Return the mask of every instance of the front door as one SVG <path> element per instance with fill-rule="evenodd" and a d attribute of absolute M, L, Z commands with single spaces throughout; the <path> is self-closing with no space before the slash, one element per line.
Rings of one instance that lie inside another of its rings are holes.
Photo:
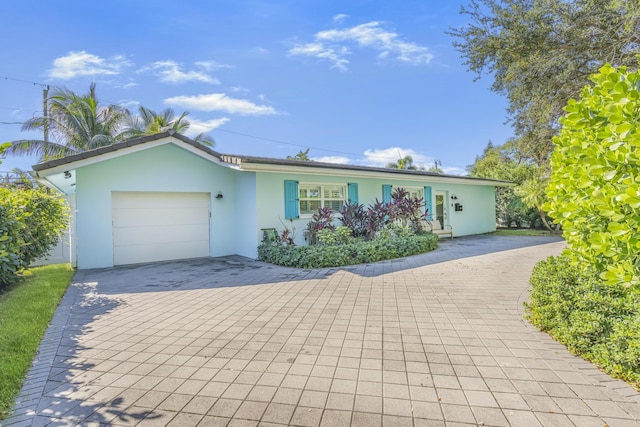
<path fill-rule="evenodd" d="M 440 191 L 435 191 L 435 211 L 436 217 L 435 219 L 439 221 L 443 229 L 447 221 L 447 213 L 446 196 L 446 192 Z"/>

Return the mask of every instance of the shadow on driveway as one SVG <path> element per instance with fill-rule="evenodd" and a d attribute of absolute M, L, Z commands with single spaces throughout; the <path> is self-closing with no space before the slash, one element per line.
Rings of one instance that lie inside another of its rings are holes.
<path fill-rule="evenodd" d="M 386 261 L 333 268 L 301 269 L 278 266 L 239 256 L 232 256 L 213 258 L 204 258 L 114 267 L 103 269 L 80 270 L 73 281 L 91 281 L 96 287 L 96 291 L 103 295 L 130 293 L 204 289 L 256 285 L 271 283 L 324 279 L 339 271 L 346 271 L 362 277 L 376 277 L 381 275 L 454 260 L 562 241 L 560 236 L 504 236 L 483 235 L 461 237 L 451 240 L 440 240 L 438 249 L 422 254 Z"/>
<path fill-rule="evenodd" d="M 204 290 L 223 288 L 232 293 L 235 287 L 291 282 L 291 286 L 305 286 L 305 282 L 325 279 L 340 271 L 369 278 L 443 262 L 562 241 L 559 237 L 510 237 L 485 235 L 443 240 L 435 251 L 399 259 L 339 268 L 309 269 L 284 268 L 237 256 L 198 259 L 78 271 L 42 342 L 38 355 L 16 402 L 14 415 L 2 425 L 66 425 L 70 423 L 96 422 L 102 424 L 135 424 L 140 420 L 148 421 L 163 417 L 163 412 L 145 398 L 152 399 L 153 392 L 147 393 L 144 377 L 149 373 L 142 370 L 144 366 L 164 365 L 170 363 L 159 354 L 150 358 L 137 360 L 155 345 L 145 341 L 147 334 L 133 335 L 130 341 L 125 338 L 127 325 L 117 325 L 120 329 L 117 333 L 99 322 L 116 309 L 127 309 L 133 294 L 156 293 L 167 295 L 165 311 L 171 311 L 171 291 Z M 300 302 L 309 305 L 309 313 L 313 312 L 313 297 L 334 285 L 319 286 L 314 285 L 301 292 Z M 85 337 L 98 335 L 96 345 L 86 345 Z M 135 313 L 130 313 L 128 320 L 135 327 Z M 127 381 L 139 381 L 134 389 Z M 154 333 L 162 335 L 162 329 Z"/>

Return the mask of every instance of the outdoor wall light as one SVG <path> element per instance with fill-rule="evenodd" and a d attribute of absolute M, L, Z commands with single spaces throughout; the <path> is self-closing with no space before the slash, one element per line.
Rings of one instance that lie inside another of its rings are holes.
<path fill-rule="evenodd" d="M 71 174 L 69 171 L 65 171 L 64 174 L 64 178 L 67 179 L 71 178 L 72 175 Z"/>
<path fill-rule="evenodd" d="M 219 191 L 216 197 L 217 200 L 219 200 L 223 199 L 223 195 L 221 191 Z"/>

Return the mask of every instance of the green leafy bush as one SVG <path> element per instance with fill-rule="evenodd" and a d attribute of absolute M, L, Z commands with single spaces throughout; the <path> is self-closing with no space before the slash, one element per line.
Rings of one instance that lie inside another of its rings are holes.
<path fill-rule="evenodd" d="M 567 113 L 561 120 L 562 128 L 558 136 L 554 138 L 555 148 L 551 160 L 552 172 L 546 192 L 550 200 L 543 207 L 562 227 L 570 249 L 567 253 L 574 262 L 591 271 L 611 285 L 631 286 L 640 284 L 640 76 L 637 72 L 629 72 L 623 67 L 618 70 L 606 64 L 599 73 L 590 77 L 594 84 L 583 89 L 580 100 L 570 100 L 565 109 Z"/>
<path fill-rule="evenodd" d="M 59 237 L 66 228 L 68 220 L 68 210 L 62 198 L 47 194 L 44 190 L 32 189 L 0 188 L 0 285 L 10 284 L 15 281 L 17 273 L 29 266 L 34 260 L 47 254 L 50 249 L 57 244 Z"/>
<path fill-rule="evenodd" d="M 317 245 L 305 246 L 286 246 L 264 243 L 258 246 L 258 260 L 289 267 L 308 268 L 334 267 L 348 265 L 366 263 L 408 256 L 431 251 L 437 247 L 438 237 L 430 233 L 415 235 L 407 237 L 399 237 L 381 238 L 369 241 L 357 241 L 340 245 L 326 246 Z"/>
<path fill-rule="evenodd" d="M 310 245 L 311 244 L 318 244 L 318 232 L 324 229 L 334 230 L 335 226 L 333 223 L 333 212 L 331 209 L 324 207 L 320 207 L 318 211 L 313 214 L 311 219 L 307 225 L 306 234 Z"/>
<path fill-rule="evenodd" d="M 598 277 L 588 273 L 571 263 L 566 256 L 549 258 L 537 264 L 532 273 L 530 301 L 526 305 L 526 316 L 534 325 L 547 332 L 574 352 L 592 361 L 609 373 L 625 380 L 640 384 L 640 291 L 634 287 L 610 286 Z"/>
<path fill-rule="evenodd" d="M 340 226 L 334 229 L 328 228 L 328 227 L 317 231 L 317 239 L 319 244 L 324 245 L 339 245 L 348 243 L 353 241 L 352 233 L 351 229 L 345 226 Z"/>

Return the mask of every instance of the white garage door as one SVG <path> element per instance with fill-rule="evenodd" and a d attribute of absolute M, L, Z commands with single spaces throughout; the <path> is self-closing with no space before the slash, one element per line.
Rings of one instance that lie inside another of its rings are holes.
<path fill-rule="evenodd" d="M 118 265 L 209 256 L 209 209 L 210 193 L 130 192 L 112 192 L 112 203 L 114 265 Z"/>

